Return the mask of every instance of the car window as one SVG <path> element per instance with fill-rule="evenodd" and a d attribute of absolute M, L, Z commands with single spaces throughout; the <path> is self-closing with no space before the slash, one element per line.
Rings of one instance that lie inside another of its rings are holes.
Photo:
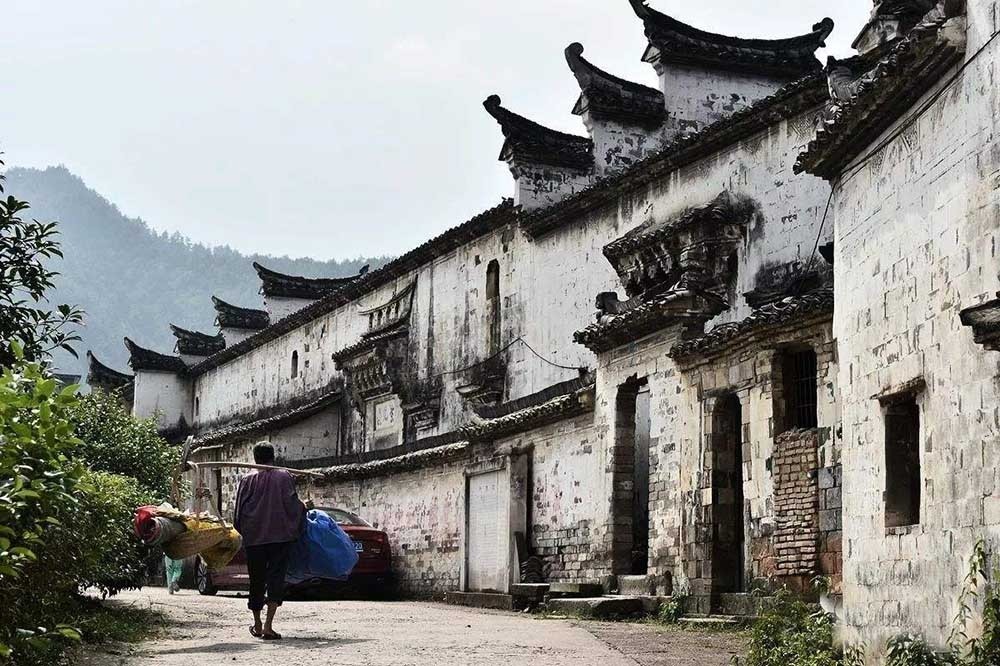
<path fill-rule="evenodd" d="M 332 508 L 318 508 L 326 513 L 340 525 L 346 525 L 370 527 L 370 524 L 358 516 L 352 513 L 342 509 Z"/>

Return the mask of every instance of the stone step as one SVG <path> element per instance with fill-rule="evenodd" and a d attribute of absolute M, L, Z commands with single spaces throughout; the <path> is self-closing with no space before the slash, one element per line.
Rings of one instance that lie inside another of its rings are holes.
<path fill-rule="evenodd" d="M 617 575 L 618 593 L 622 595 L 632 595 L 637 596 L 641 595 L 656 596 L 656 582 L 655 577 L 644 575 Z"/>
<path fill-rule="evenodd" d="M 604 591 L 601 585 L 596 583 L 550 583 L 549 588 L 549 594 L 554 598 L 563 598 L 567 597 L 572 598 L 590 598 L 602 596 Z"/>
<path fill-rule="evenodd" d="M 520 583 L 511 585 L 511 595 L 515 597 L 529 599 L 538 601 L 542 601 L 545 595 L 549 593 L 550 585 L 546 583 L 538 584 Z"/>
<path fill-rule="evenodd" d="M 505 610 L 514 610 L 514 597 L 511 595 L 498 593 L 476 592 L 461 592 L 456 591 L 446 593 L 445 598 L 446 603 L 454 605 L 488 609 Z"/>
<path fill-rule="evenodd" d="M 713 614 L 736 616 L 755 618 L 765 613 L 774 604 L 775 596 L 763 596 L 746 593 L 724 593 L 715 598 L 712 609 Z"/>
<path fill-rule="evenodd" d="M 631 617 L 645 614 L 645 608 L 642 600 L 637 597 L 615 596 L 605 596 L 607 597 L 584 598 L 556 598 L 548 601 L 547 610 L 583 618 L 604 619 Z"/>
<path fill-rule="evenodd" d="M 606 597 L 615 598 L 619 597 L 639 599 L 643 606 L 644 613 L 648 615 L 657 615 L 662 604 L 670 601 L 672 597 L 668 596 L 648 595 L 605 595 Z"/>
<path fill-rule="evenodd" d="M 746 625 L 750 618 L 727 615 L 713 615 L 702 616 L 704 615 L 689 615 L 679 618 L 678 623 L 700 628 L 717 628 L 721 629 L 730 628 L 736 628 Z"/>
<path fill-rule="evenodd" d="M 529 584 L 521 583 L 511 585 L 511 595 L 513 598 L 513 605 L 515 610 L 533 609 L 544 602 L 546 596 L 549 590 L 549 584 Z"/>

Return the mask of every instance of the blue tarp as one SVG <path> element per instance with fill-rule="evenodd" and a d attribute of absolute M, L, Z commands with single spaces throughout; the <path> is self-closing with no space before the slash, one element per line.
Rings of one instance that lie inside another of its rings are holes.
<path fill-rule="evenodd" d="M 311 510 L 307 513 L 305 530 L 291 550 L 286 581 L 293 583 L 316 579 L 343 580 L 347 578 L 359 559 L 354 543 L 334 519 L 321 510 Z"/>

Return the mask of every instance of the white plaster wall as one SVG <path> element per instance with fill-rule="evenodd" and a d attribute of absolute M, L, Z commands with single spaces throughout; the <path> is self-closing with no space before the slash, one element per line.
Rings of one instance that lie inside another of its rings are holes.
<path fill-rule="evenodd" d="M 893 634 L 921 631 L 933 644 L 942 645 L 950 631 L 960 584 L 976 540 L 983 537 L 994 553 L 1000 552 L 1000 467 L 997 456 L 1000 429 L 1000 355 L 973 344 L 972 330 L 960 326 L 959 311 L 992 297 L 999 288 L 997 252 L 1000 235 L 1000 148 L 996 143 L 1000 103 L 995 77 L 999 54 L 994 46 L 967 70 L 953 90 L 942 97 L 929 112 L 851 178 L 844 179 L 835 199 L 837 308 L 834 327 L 839 342 L 844 436 L 845 609 L 848 641 L 865 641 L 877 652 Z M 918 376 L 927 380 L 927 390 L 920 396 L 922 497 L 920 526 L 889 531 L 885 528 L 883 494 L 885 488 L 884 423 L 879 403 L 871 397 Z M 969 2 L 969 54 L 975 52 L 998 27 L 995 1 L 973 0 Z"/>
<path fill-rule="evenodd" d="M 264 301 L 265 308 L 269 314 L 271 323 L 276 322 L 304 308 L 314 301 L 306 299 L 265 296 Z"/>
<path fill-rule="evenodd" d="M 227 347 L 231 347 L 256 334 L 259 331 L 245 329 L 231 328 L 222 328 L 221 331 L 226 342 Z"/>
<path fill-rule="evenodd" d="M 151 418 L 155 416 L 158 429 L 167 430 L 177 427 L 183 422 L 192 423 L 190 383 L 174 373 L 151 371 L 135 371 L 133 414 L 138 418 Z"/>

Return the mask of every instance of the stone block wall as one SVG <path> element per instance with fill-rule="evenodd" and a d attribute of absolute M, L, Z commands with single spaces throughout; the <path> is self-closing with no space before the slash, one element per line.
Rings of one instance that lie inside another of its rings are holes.
<path fill-rule="evenodd" d="M 843 485 L 841 464 L 818 469 L 818 510 L 819 544 L 818 573 L 829 578 L 832 592 L 839 593 L 842 587 L 843 569 L 842 525 Z"/>

